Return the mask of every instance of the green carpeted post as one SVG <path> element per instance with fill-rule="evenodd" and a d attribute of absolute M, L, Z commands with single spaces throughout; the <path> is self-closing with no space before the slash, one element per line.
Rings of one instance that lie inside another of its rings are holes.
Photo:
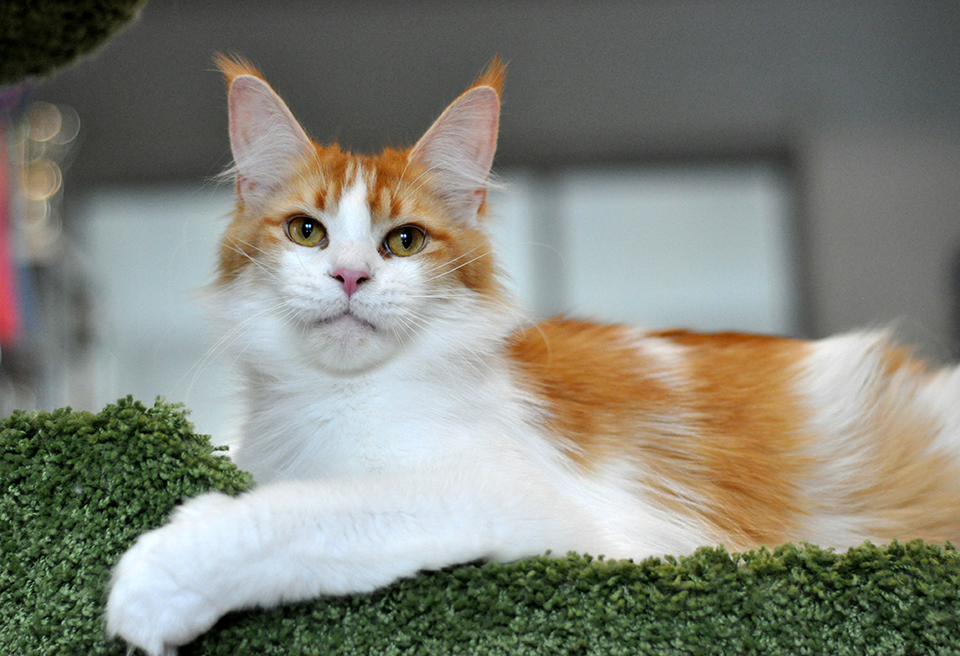
<path fill-rule="evenodd" d="M 26 78 L 48 75 L 78 58 L 94 51 L 137 16 L 146 0 L 4 0 L 0 5 L 0 87 L 19 82 Z"/>

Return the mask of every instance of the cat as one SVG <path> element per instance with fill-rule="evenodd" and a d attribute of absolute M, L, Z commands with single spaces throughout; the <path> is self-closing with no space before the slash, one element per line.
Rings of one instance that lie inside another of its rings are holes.
<path fill-rule="evenodd" d="M 855 333 L 816 341 L 727 333 L 657 332 L 559 317 L 532 324 L 508 297 L 485 230 L 490 172 L 496 146 L 504 66 L 498 58 L 444 112 L 413 147 L 365 157 L 311 141 L 285 104 L 255 68 L 241 59 L 217 59 L 228 83 L 229 127 L 238 204 L 221 244 L 213 304 L 243 374 L 247 412 L 235 463 L 255 476 L 256 488 L 236 498 L 214 492 L 183 503 L 167 524 L 140 537 L 114 568 L 106 612 L 107 632 L 151 654 L 169 653 L 200 635 L 230 610 L 376 589 L 418 572 L 479 559 L 511 560 L 546 553 L 584 552 L 616 559 L 690 553 L 699 546 L 721 544 L 734 551 L 799 540 L 840 548 L 895 539 L 957 540 L 960 535 L 960 372 L 923 363 L 879 333 Z"/>

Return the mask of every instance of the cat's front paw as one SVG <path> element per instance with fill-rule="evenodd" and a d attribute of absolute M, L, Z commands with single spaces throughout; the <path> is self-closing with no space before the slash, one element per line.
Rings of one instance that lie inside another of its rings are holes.
<path fill-rule="evenodd" d="M 204 588 L 203 578 L 189 562 L 191 538 L 184 526 L 175 522 L 144 535 L 127 551 L 115 567 L 106 609 L 106 626 L 109 637 L 120 637 L 132 646 L 139 648 L 151 656 L 174 654 L 177 647 L 188 643 L 212 627 L 221 614 L 209 589 Z"/>

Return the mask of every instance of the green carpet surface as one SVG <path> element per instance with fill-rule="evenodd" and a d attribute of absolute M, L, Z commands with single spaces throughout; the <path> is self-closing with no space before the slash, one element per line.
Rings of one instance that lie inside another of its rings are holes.
<path fill-rule="evenodd" d="M 146 0 L 3 0 L 0 4 L 0 86 L 17 83 L 28 77 L 44 76 L 95 50 L 121 29 L 135 19 Z"/>
<path fill-rule="evenodd" d="M 576 555 L 531 558 L 511 564 L 475 563 L 417 576 L 374 594 L 324 599 L 267 611 L 245 611 L 227 615 L 210 633 L 180 651 L 189 655 L 439 654 L 960 654 L 960 556 L 952 546 L 912 542 L 879 547 L 866 544 L 841 554 L 808 545 L 787 545 L 740 554 L 705 547 L 689 557 L 652 558 L 637 564 Z M 0 654 L 126 654 L 126 646 L 104 638 L 102 615 L 111 566 L 140 533 L 162 523 L 177 501 L 213 488 L 235 493 L 251 486 L 250 476 L 237 470 L 204 436 L 195 435 L 183 409 L 158 402 L 151 408 L 127 398 L 95 415 L 61 410 L 50 413 L 16 413 L 0 421 Z"/>

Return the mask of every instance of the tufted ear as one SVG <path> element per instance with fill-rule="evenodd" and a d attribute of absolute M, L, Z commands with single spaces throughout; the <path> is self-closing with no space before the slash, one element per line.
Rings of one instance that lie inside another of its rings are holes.
<path fill-rule="evenodd" d="M 313 144 L 284 102 L 251 66 L 228 61 L 219 63 L 228 79 L 229 133 L 238 193 L 243 202 L 252 206 L 261 205 L 289 176 L 295 165 L 305 156 L 313 151 Z"/>
<path fill-rule="evenodd" d="M 458 220 L 475 221 L 485 202 L 489 176 L 496 148 L 500 109 L 500 91 L 504 69 L 499 59 L 495 59 L 478 81 L 449 106 L 412 149 L 409 156 L 411 162 L 428 171 L 434 190 Z"/>

